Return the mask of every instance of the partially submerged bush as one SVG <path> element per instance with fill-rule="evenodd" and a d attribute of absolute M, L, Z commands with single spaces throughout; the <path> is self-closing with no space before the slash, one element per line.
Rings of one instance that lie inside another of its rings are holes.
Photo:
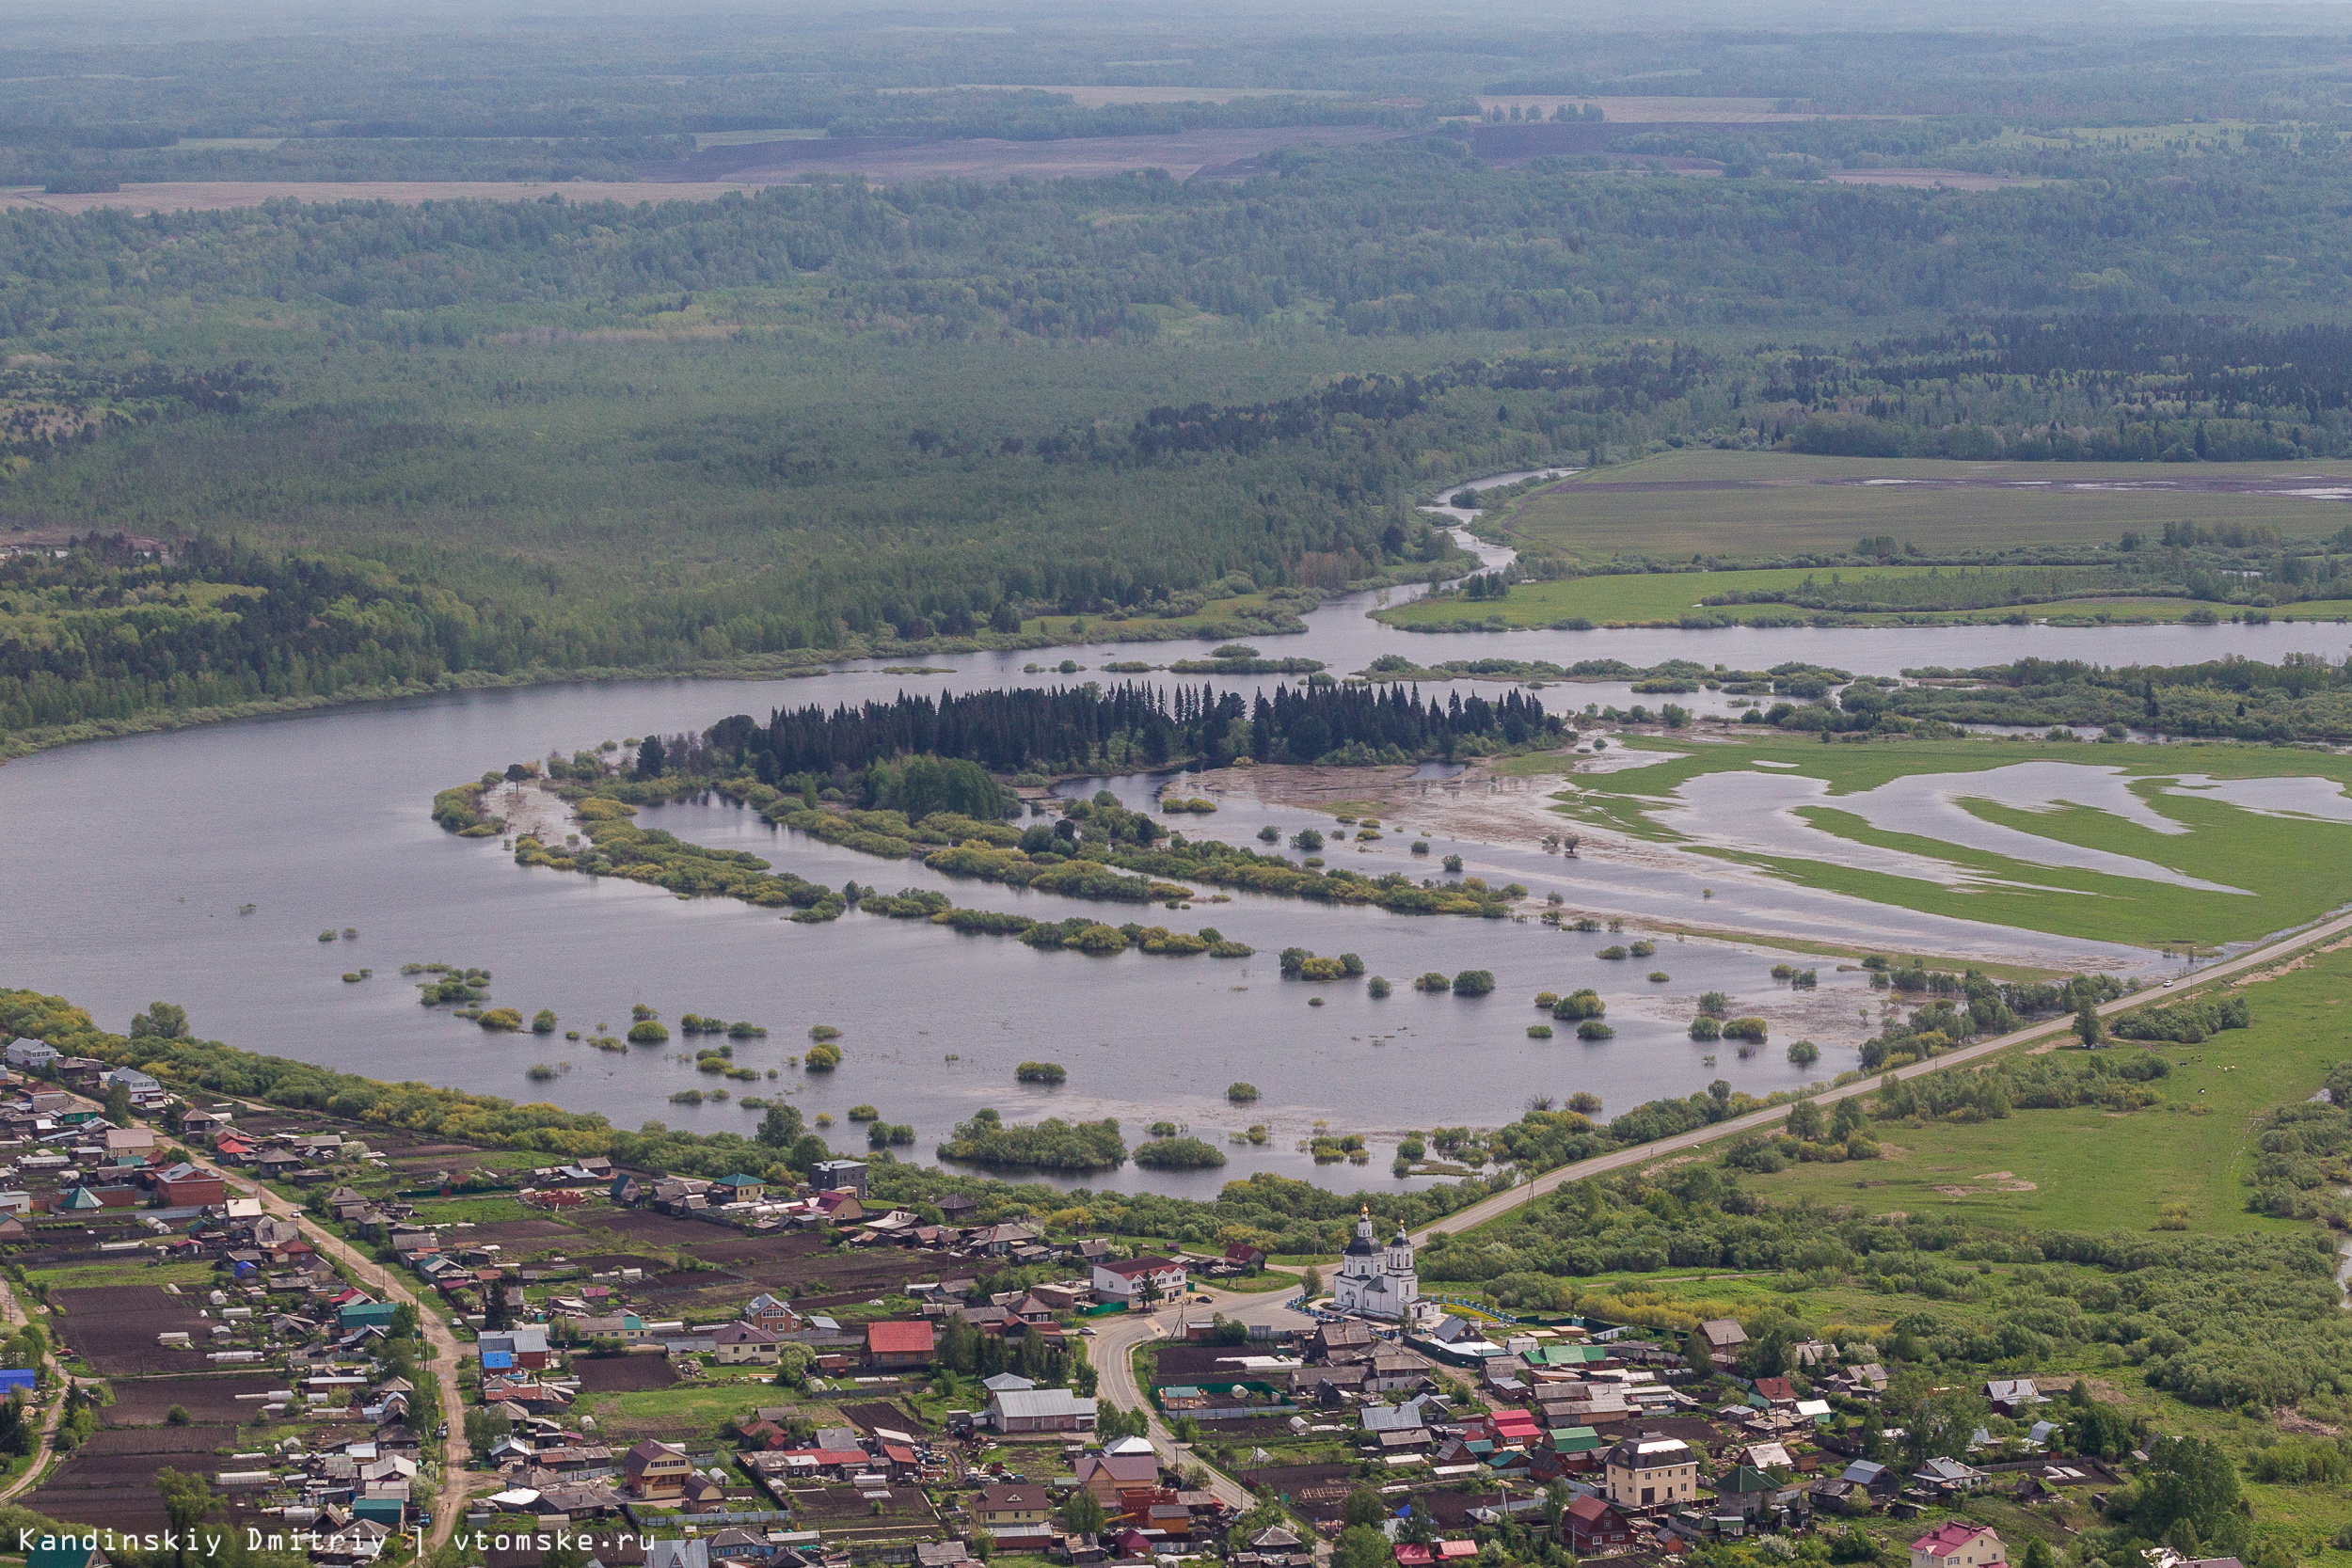
<path fill-rule="evenodd" d="M 1572 1022 L 1600 1017 L 1605 1013 L 1606 1006 L 1596 990 L 1585 987 L 1556 1002 L 1552 1009 L 1554 1018 L 1566 1022 Z"/>

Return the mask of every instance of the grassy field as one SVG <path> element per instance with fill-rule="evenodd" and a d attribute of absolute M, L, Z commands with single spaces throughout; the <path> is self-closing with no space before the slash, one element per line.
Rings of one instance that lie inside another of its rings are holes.
<path fill-rule="evenodd" d="M 2257 815 L 2210 799 L 2161 791 L 2161 782 L 2194 773 L 2227 779 L 2312 776 L 2352 784 L 2352 757 L 2251 746 L 2087 747 L 2034 741 L 1978 740 L 1830 747 L 1772 736 L 1738 744 L 1703 746 L 1658 765 L 1584 778 L 1562 797 L 1564 814 L 1643 837 L 1673 842 L 1677 835 L 1648 815 L 1683 784 L 1707 772 L 1753 771 L 1756 761 L 1782 764 L 1771 771 L 1823 780 L 1832 800 L 1917 773 L 1964 774 L 2031 761 L 2057 760 L 2124 772 L 2151 810 L 2191 830 L 2169 834 L 2082 806 L 2029 813 L 1982 800 L 1962 802 L 1979 818 L 2058 842 L 2126 855 L 2255 895 L 2213 892 L 2092 870 L 2033 863 L 1927 837 L 1886 831 L 1829 804 L 1800 807 L 1797 814 L 1830 836 L 1933 858 L 1991 880 L 1936 882 L 1810 858 L 1698 846 L 1700 851 L 1767 868 L 1790 880 L 1909 909 L 2067 935 L 2170 948 L 2247 940 L 2316 917 L 2345 901 L 2340 857 L 2352 848 L 2352 825 L 2302 817 Z M 1636 740 L 1633 746 L 1671 751 L 1675 742 Z"/>
<path fill-rule="evenodd" d="M 1565 618 L 1581 617 L 1599 626 L 1675 623 L 1687 614 L 1705 613 L 1727 621 L 1806 614 L 1804 610 L 1778 604 L 1701 607 L 1704 598 L 1727 593 L 1788 590 L 1832 575 L 1813 567 L 1760 570 L 1597 576 L 1515 585 L 1502 601 L 1457 598 L 1421 600 L 1377 612 L 1375 618 L 1396 626 L 1437 626 L 1498 617 L 1515 626 L 1549 626 Z M 1930 567 L 1896 565 L 1855 569 L 1840 575 L 1849 582 L 1924 576 Z"/>
<path fill-rule="evenodd" d="M 1686 558 L 1693 553 L 1752 559 L 1850 550 L 1860 538 L 1888 534 L 1931 552 L 1999 549 L 2027 545 L 2112 543 L 2127 528 L 2148 532 L 2176 521 L 2269 523 L 2292 538 L 2330 533 L 2346 520 L 2344 507 L 2301 498 L 2169 491 L 2070 491 L 2055 487 L 2072 483 L 2269 479 L 2346 468 L 2342 461 L 2197 465 L 2193 474 L 2150 464 L 1978 463 L 1940 460 L 1840 458 L 1707 451 L 1675 451 L 1581 475 L 1524 498 L 1500 519 L 1514 535 L 1584 562 L 1604 561 L 1622 554 Z M 1899 485 L 1837 485 L 1808 482 L 1860 479 L 1987 480 L 2030 489 L 1941 489 Z M 1657 485 L 1637 492 L 1605 487 L 1626 484 Z"/>
<path fill-rule="evenodd" d="M 2151 1085 L 2165 1098 L 2156 1105 L 2125 1115 L 2090 1108 L 2017 1111 L 2006 1119 L 1971 1123 L 1877 1124 L 1888 1158 L 1863 1165 L 1796 1164 L 1778 1174 L 1751 1178 L 1757 1192 L 1783 1200 L 1803 1197 L 1880 1212 L 1947 1213 L 1968 1224 L 2011 1225 L 2038 1229 L 2148 1230 L 2163 1204 L 2185 1205 L 2191 1228 L 2208 1234 L 2296 1225 L 2247 1212 L 2245 1180 L 2254 1160 L 2248 1131 L 2255 1117 L 2280 1103 L 2313 1093 L 2330 1064 L 2352 1053 L 2352 1029 L 2345 1007 L 2352 1000 L 2352 950 L 2334 950 L 2249 990 L 2255 1020 L 2251 1028 L 2217 1035 L 2200 1045 L 2161 1047 L 2176 1070 Z"/>
<path fill-rule="evenodd" d="M 588 1403 L 600 1423 L 616 1418 L 632 1420 L 667 1420 L 712 1434 L 729 1418 L 746 1418 L 755 1407 L 787 1402 L 788 1394 L 768 1383 L 725 1382 L 707 1384 L 683 1384 L 658 1389 L 619 1392 L 592 1396 Z"/>

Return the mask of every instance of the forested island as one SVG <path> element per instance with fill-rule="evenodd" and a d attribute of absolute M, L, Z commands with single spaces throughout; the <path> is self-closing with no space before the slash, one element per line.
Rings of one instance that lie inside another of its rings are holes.
<path fill-rule="evenodd" d="M 1199 884 L 1412 913 L 1502 918 L 1527 889 L 1449 873 L 1446 880 L 1358 872 L 1186 835 L 1105 794 L 1060 804 L 1057 820 L 1017 826 L 1018 799 L 987 767 L 1089 770 L 1153 757 L 1285 759 L 1305 746 L 1330 766 L 1548 743 L 1565 732 L 1533 695 L 1421 701 L 1402 687 L 1313 686 L 1257 697 L 1128 687 L 1021 689 L 775 712 L 767 726 L 739 715 L 696 735 L 644 738 L 626 764 L 599 751 L 516 765 L 437 795 L 433 816 L 450 832 L 490 837 L 504 830 L 486 791 L 540 777 L 571 807 L 585 845 L 516 839 L 518 863 L 648 882 L 683 895 L 719 895 L 785 910 L 802 924 L 834 920 L 853 908 L 966 932 L 1013 936 L 1032 945 L 1109 955 L 1133 946 L 1152 955 L 1247 957 L 1251 950 L 1209 927 L 1194 932 L 1073 917 L 1060 923 L 954 906 L 935 891 L 831 890 L 744 851 L 709 849 L 638 823 L 639 807 L 713 791 L 751 806 L 771 822 L 882 859 L 913 861 L 945 874 L 1111 903 L 1188 908 Z"/>

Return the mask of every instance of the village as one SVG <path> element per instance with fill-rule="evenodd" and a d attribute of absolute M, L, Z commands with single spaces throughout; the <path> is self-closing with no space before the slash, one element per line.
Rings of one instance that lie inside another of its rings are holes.
<path fill-rule="evenodd" d="M 401 1562 L 451 1542 L 491 1568 L 672 1568 L 1223 1561 L 1252 1568 L 1359 1567 L 1366 1528 L 1399 1568 L 1498 1558 L 1662 1564 L 1723 1541 L 1829 1534 L 1849 1560 L 1986 1568 L 2010 1560 L 2002 1531 L 2064 1532 L 2090 1520 L 2122 1470 L 2074 1451 L 2065 1387 L 2006 1380 L 1979 1389 L 2005 1430 L 1913 1465 L 1876 1410 L 1889 1379 L 1876 1360 L 1816 1339 L 1760 1349 L 1732 1318 L 1673 1334 L 1585 1318 L 1530 1318 L 1421 1291 L 1412 1240 L 1363 1217 L 1337 1262 L 1272 1260 L 1248 1244 L 1204 1252 L 1061 1231 L 986 1187 L 904 1208 L 876 1197 L 867 1162 L 830 1159 L 788 1181 L 740 1172 L 711 1179 L 473 1148 L 234 1100 L 194 1101 L 136 1069 L 74 1059 L 17 1040 L 0 1091 L 0 1240 L 23 1311 L 55 1351 L 14 1338 L 0 1382 L 42 1438 L 9 1485 L 26 1506 L 79 1530 L 143 1532 L 170 1523 L 158 1472 L 199 1477 L 216 1520 L 297 1548 L 325 1568 Z M 61 1537 L 37 1568 L 89 1568 L 106 1554 L 103 1535 Z"/>

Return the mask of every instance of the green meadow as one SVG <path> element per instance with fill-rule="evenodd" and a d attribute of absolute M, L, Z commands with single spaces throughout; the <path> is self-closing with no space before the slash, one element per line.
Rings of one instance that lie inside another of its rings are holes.
<path fill-rule="evenodd" d="M 1514 585 L 1502 601 L 1454 598 L 1418 601 L 1377 612 L 1375 618 L 1400 627 L 1433 626 L 1499 618 L 1514 626 L 1549 626 L 1565 618 L 1581 617 L 1600 626 L 1677 622 L 1682 616 L 1704 613 L 1724 621 L 1804 615 L 1805 611 L 1778 604 L 1701 607 L 1704 598 L 1728 593 L 1794 589 L 1810 580 L 1826 580 L 1833 573 L 1813 567 L 1741 571 L 1605 575 Z M 1851 581 L 1925 576 L 1928 566 L 1861 567 L 1836 574 Z"/>
<path fill-rule="evenodd" d="M 1692 850 L 1765 869 L 1794 882 L 1916 911 L 2076 937 L 2169 948 L 2247 941 L 2319 917 L 2347 901 L 2343 858 L 2352 851 L 2352 824 L 2250 812 L 2213 799 L 2165 791 L 2165 782 L 2194 773 L 2221 779 L 2312 776 L 2352 783 L 2352 758 L 2324 752 L 2236 745 L 2106 746 L 2000 739 L 1825 745 L 1768 736 L 1752 742 L 1701 743 L 1650 766 L 1578 778 L 1557 808 L 1570 817 L 1663 843 L 1680 836 L 1652 816 L 1687 782 L 1706 773 L 1756 770 L 1755 762 L 1783 764 L 1770 772 L 1823 780 L 1832 800 L 1917 773 L 1973 773 L 2027 761 L 2058 761 L 2122 771 L 2150 810 L 2191 831 L 2167 834 L 2105 812 L 2075 806 L 2028 812 L 1985 800 L 1961 800 L 1962 808 L 1983 820 L 2050 840 L 2132 857 L 2245 893 L 2221 893 L 2075 867 L 2047 865 L 1882 828 L 1829 804 L 1798 807 L 1796 814 L 1831 837 L 1931 858 L 1991 880 L 1931 881 L 1812 858 L 1692 844 Z M 1679 742 L 1635 738 L 1633 748 L 1673 752 Z"/>
<path fill-rule="evenodd" d="M 2161 483 L 2177 475 L 2146 464 L 1970 462 L 1927 459 L 1880 459 L 1690 450 L 1587 472 L 1524 497 L 1496 519 L 1517 540 L 1589 563 L 1629 554 L 1659 559 L 1701 555 L 1751 560 L 1848 551 L 1862 538 L 1890 534 L 1931 554 L 2114 542 L 2125 530 L 2158 531 L 2168 521 L 2265 523 L 2291 538 L 2317 537 L 2343 525 L 2342 506 L 2304 498 L 2150 489 L 2070 491 L 2056 486 L 2089 482 Z M 2297 463 L 2201 464 L 2195 470 L 2199 481 L 2267 480 L 2346 467 L 2344 463 L 2319 460 Z M 1992 482 L 2002 488 L 1947 489 L 1902 483 L 1827 483 L 1823 481 L 1954 481 Z"/>
<path fill-rule="evenodd" d="M 1799 1164 L 1776 1174 L 1750 1178 L 1759 1195 L 1848 1205 L 1871 1212 L 1947 1213 L 1966 1224 L 2093 1231 L 2151 1229 L 2164 1206 L 2180 1205 L 2195 1232 L 2220 1233 L 2302 1226 L 2247 1212 L 2247 1180 L 2258 1153 L 2248 1132 L 2256 1117 L 2280 1104 L 2315 1092 L 2330 1065 L 2352 1054 L 2352 950 L 2320 951 L 2305 965 L 2246 988 L 2254 1014 L 2251 1027 L 2215 1035 L 2199 1045 L 2158 1045 L 2175 1070 L 2149 1085 L 2163 1097 L 2155 1105 L 2124 1114 L 2095 1108 L 2017 1110 L 2006 1118 L 1974 1122 L 1931 1120 L 1873 1124 L 1887 1158 L 1860 1164 Z"/>

